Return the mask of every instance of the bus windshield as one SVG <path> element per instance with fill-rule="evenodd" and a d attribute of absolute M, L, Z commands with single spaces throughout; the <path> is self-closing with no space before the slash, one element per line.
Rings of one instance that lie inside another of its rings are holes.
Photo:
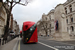
<path fill-rule="evenodd" d="M 28 31 L 23 31 L 23 36 L 24 34 L 25 38 L 30 37 L 32 35 L 36 28 L 36 24 L 34 24 L 34 25 L 27 30 Z"/>
<path fill-rule="evenodd" d="M 35 24 L 30 28 L 30 32 L 31 31 L 35 30 L 36 26 L 36 24 Z"/>

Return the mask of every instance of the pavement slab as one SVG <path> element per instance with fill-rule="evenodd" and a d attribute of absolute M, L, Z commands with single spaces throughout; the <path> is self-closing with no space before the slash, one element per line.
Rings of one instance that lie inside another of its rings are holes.
<path fill-rule="evenodd" d="M 18 37 L 16 37 L 16 38 L 5 44 L 1 46 L 0 45 L 0 50 L 13 50 L 14 47 L 18 40 Z"/>

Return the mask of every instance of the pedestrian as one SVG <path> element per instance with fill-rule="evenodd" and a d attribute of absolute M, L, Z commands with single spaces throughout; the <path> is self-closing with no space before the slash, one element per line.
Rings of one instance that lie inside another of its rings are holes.
<path fill-rule="evenodd" d="M 48 36 L 49 38 L 49 34 L 48 32 Z"/>

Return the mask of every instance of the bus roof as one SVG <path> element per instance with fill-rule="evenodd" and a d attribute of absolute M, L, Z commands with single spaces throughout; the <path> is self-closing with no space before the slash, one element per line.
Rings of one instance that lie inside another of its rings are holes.
<path fill-rule="evenodd" d="M 31 21 L 27 21 L 22 23 L 24 24 L 22 25 L 34 24 L 36 23 Z"/>
<path fill-rule="evenodd" d="M 20 32 L 21 35 L 22 31 L 22 29 Z"/>

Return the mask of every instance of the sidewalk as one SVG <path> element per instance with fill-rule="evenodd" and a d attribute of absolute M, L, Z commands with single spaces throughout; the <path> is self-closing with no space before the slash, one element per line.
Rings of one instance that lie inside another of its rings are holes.
<path fill-rule="evenodd" d="M 0 50 L 13 50 L 13 49 L 15 45 L 18 41 L 19 40 L 17 36 L 16 38 L 5 44 L 1 46 L 0 45 Z"/>

